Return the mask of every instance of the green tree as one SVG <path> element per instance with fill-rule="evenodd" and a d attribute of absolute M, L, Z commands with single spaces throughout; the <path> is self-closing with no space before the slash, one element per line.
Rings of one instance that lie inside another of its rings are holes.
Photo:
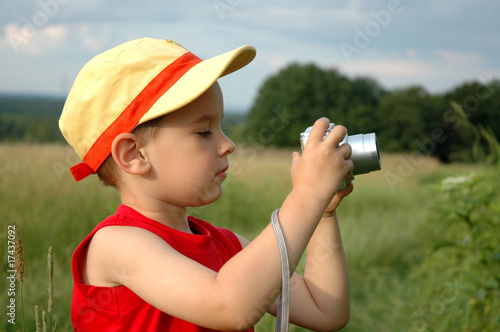
<path fill-rule="evenodd" d="M 379 132 L 377 135 L 380 147 L 382 145 L 385 151 L 410 151 L 416 149 L 415 141 L 422 139 L 427 136 L 424 109 L 427 103 L 426 102 L 430 97 L 424 88 L 416 86 L 388 94 L 381 99 L 377 112 L 377 122 L 379 125 Z"/>
<path fill-rule="evenodd" d="M 275 75 L 267 79 L 264 83 L 255 102 L 250 111 L 244 137 L 248 142 L 261 145 L 288 146 L 298 146 L 299 133 L 312 124 L 320 117 L 327 116 L 333 122 L 346 126 L 351 134 L 358 133 L 376 128 L 374 111 L 384 90 L 372 79 L 360 78 L 353 81 L 342 75 L 335 69 L 324 70 L 312 64 L 304 65 L 292 64 Z"/>
<path fill-rule="evenodd" d="M 480 125 L 491 129 L 496 136 L 500 138 L 500 81 L 494 81 L 487 84 L 482 84 L 478 82 L 470 82 L 462 85 L 445 94 L 443 98 L 448 105 L 455 103 L 460 106 L 464 116 L 450 106 L 443 112 L 441 119 L 441 127 L 443 128 L 448 139 L 441 147 L 443 151 L 438 151 L 439 158 L 444 161 L 453 161 L 452 156 L 457 155 L 457 153 L 470 145 L 471 141 L 470 131 L 466 130 L 468 121 L 473 125 Z"/>
<path fill-rule="evenodd" d="M 351 88 L 350 99 L 347 111 L 347 117 L 345 124 L 350 134 L 355 134 L 373 132 L 377 132 L 379 129 L 379 125 L 377 119 L 376 110 L 382 97 L 388 93 L 374 80 L 369 78 L 360 77 L 358 78 L 354 78 L 351 82 Z"/>

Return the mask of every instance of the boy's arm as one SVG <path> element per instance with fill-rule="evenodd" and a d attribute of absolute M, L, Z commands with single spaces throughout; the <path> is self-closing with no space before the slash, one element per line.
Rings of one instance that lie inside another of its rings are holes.
<path fill-rule="evenodd" d="M 268 225 L 247 247 L 232 258 L 217 273 L 183 256 L 155 235 L 146 231 L 129 227 L 106 227 L 96 233 L 89 248 L 88 259 L 98 263 L 94 268 L 107 273 L 103 281 L 126 286 L 147 302 L 170 315 L 210 328 L 220 330 L 241 330 L 253 326 L 272 305 L 279 294 L 281 281 L 280 255 L 272 226 Z M 347 173 L 353 171 L 349 145 L 336 148 L 345 135 L 345 129 L 337 125 L 323 143 L 323 135 L 329 124 L 328 118 L 317 121 L 310 135 L 303 155 L 293 154 L 292 171 L 293 190 L 286 198 L 279 212 L 280 223 L 286 240 L 290 266 L 296 267 L 322 215 Z M 323 222 L 322 228 L 332 226 L 327 222 Z"/>
<path fill-rule="evenodd" d="M 326 210 L 313 235 L 307 247 L 307 256 L 304 277 L 297 274 L 293 275 L 291 281 L 290 310 L 290 321 L 297 325 L 318 331 L 325 330 L 331 331 L 342 328 L 347 324 L 350 314 L 350 287 L 348 265 L 343 247 L 336 209 L 343 197 L 349 195 L 353 189 L 353 185 L 351 184 L 335 196 L 330 205 Z M 276 301 L 269 312 L 276 315 L 278 301 Z"/>

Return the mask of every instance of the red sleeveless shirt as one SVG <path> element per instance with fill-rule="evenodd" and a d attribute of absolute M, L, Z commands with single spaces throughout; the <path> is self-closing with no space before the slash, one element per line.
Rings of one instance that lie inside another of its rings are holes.
<path fill-rule="evenodd" d="M 109 226 L 125 226 L 138 227 L 152 232 L 164 240 L 177 251 L 186 256 L 215 271 L 219 271 L 223 264 L 243 248 L 235 234 L 226 229 L 215 227 L 205 221 L 189 216 L 189 224 L 194 234 L 190 234 L 178 231 L 143 216 L 134 210 L 124 205 L 120 205 L 115 214 L 102 221 L 78 246 L 72 257 L 72 269 L 74 282 L 71 312 L 71 316 L 73 327 L 76 332 L 90 331 L 94 332 L 103 331 L 109 332 L 118 331 L 168 331 L 191 332 L 214 331 L 171 316 L 150 305 L 125 286 L 115 287 L 99 287 L 83 284 L 81 280 L 81 271 L 85 256 L 87 247 L 94 234 L 101 228 Z M 249 331 L 255 331 L 252 327 Z"/>

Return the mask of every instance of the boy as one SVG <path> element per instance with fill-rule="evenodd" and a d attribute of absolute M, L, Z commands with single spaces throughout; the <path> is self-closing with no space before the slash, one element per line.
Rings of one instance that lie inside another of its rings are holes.
<path fill-rule="evenodd" d="M 266 311 L 276 313 L 281 284 L 280 258 L 276 239 L 271 224 L 251 242 L 225 229 L 215 227 L 204 221 L 186 215 L 186 207 L 207 205 L 219 199 L 229 165 L 226 157 L 236 148 L 219 128 L 223 113 L 222 95 L 217 79 L 248 64 L 255 57 L 255 48 L 248 46 L 203 61 L 173 41 L 145 38 L 126 43 L 94 57 L 80 72 L 67 99 L 60 121 L 60 127 L 66 139 L 83 159 L 83 163 L 71 168 L 76 181 L 96 172 L 104 183 L 116 187 L 121 197 L 121 204 L 114 215 L 101 222 L 77 248 L 72 259 L 74 285 L 72 305 L 72 320 L 75 331 L 169 331 L 252 330 Z M 352 184 L 337 194 L 338 188 L 352 170 L 351 149 L 347 144 L 337 147 L 347 132 L 342 126 L 337 126 L 323 142 L 323 135 L 330 121 L 323 117 L 315 123 L 302 156 L 297 152 L 292 155 L 291 173 L 293 188 L 282 204 L 278 217 L 285 237 L 292 273 L 307 245 L 308 255 L 304 277 L 294 274 L 291 281 L 290 322 L 315 330 L 334 330 L 346 326 L 349 316 L 349 276 L 335 211 L 343 197 L 352 191 Z"/>

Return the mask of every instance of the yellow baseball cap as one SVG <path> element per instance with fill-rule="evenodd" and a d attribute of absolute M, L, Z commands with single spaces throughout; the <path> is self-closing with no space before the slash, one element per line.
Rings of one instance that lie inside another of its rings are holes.
<path fill-rule="evenodd" d="M 113 140 L 120 133 L 132 131 L 137 125 L 172 112 L 191 102 L 204 93 L 219 78 L 244 67 L 254 59 L 257 50 L 251 46 L 244 46 L 206 60 L 202 60 L 174 41 L 149 38 L 143 38 L 124 43 L 96 56 L 85 65 L 77 76 L 65 103 L 59 122 L 60 130 L 67 141 L 75 150 L 84 162 L 69 168 L 76 182 L 96 172 L 110 154 Z"/>

